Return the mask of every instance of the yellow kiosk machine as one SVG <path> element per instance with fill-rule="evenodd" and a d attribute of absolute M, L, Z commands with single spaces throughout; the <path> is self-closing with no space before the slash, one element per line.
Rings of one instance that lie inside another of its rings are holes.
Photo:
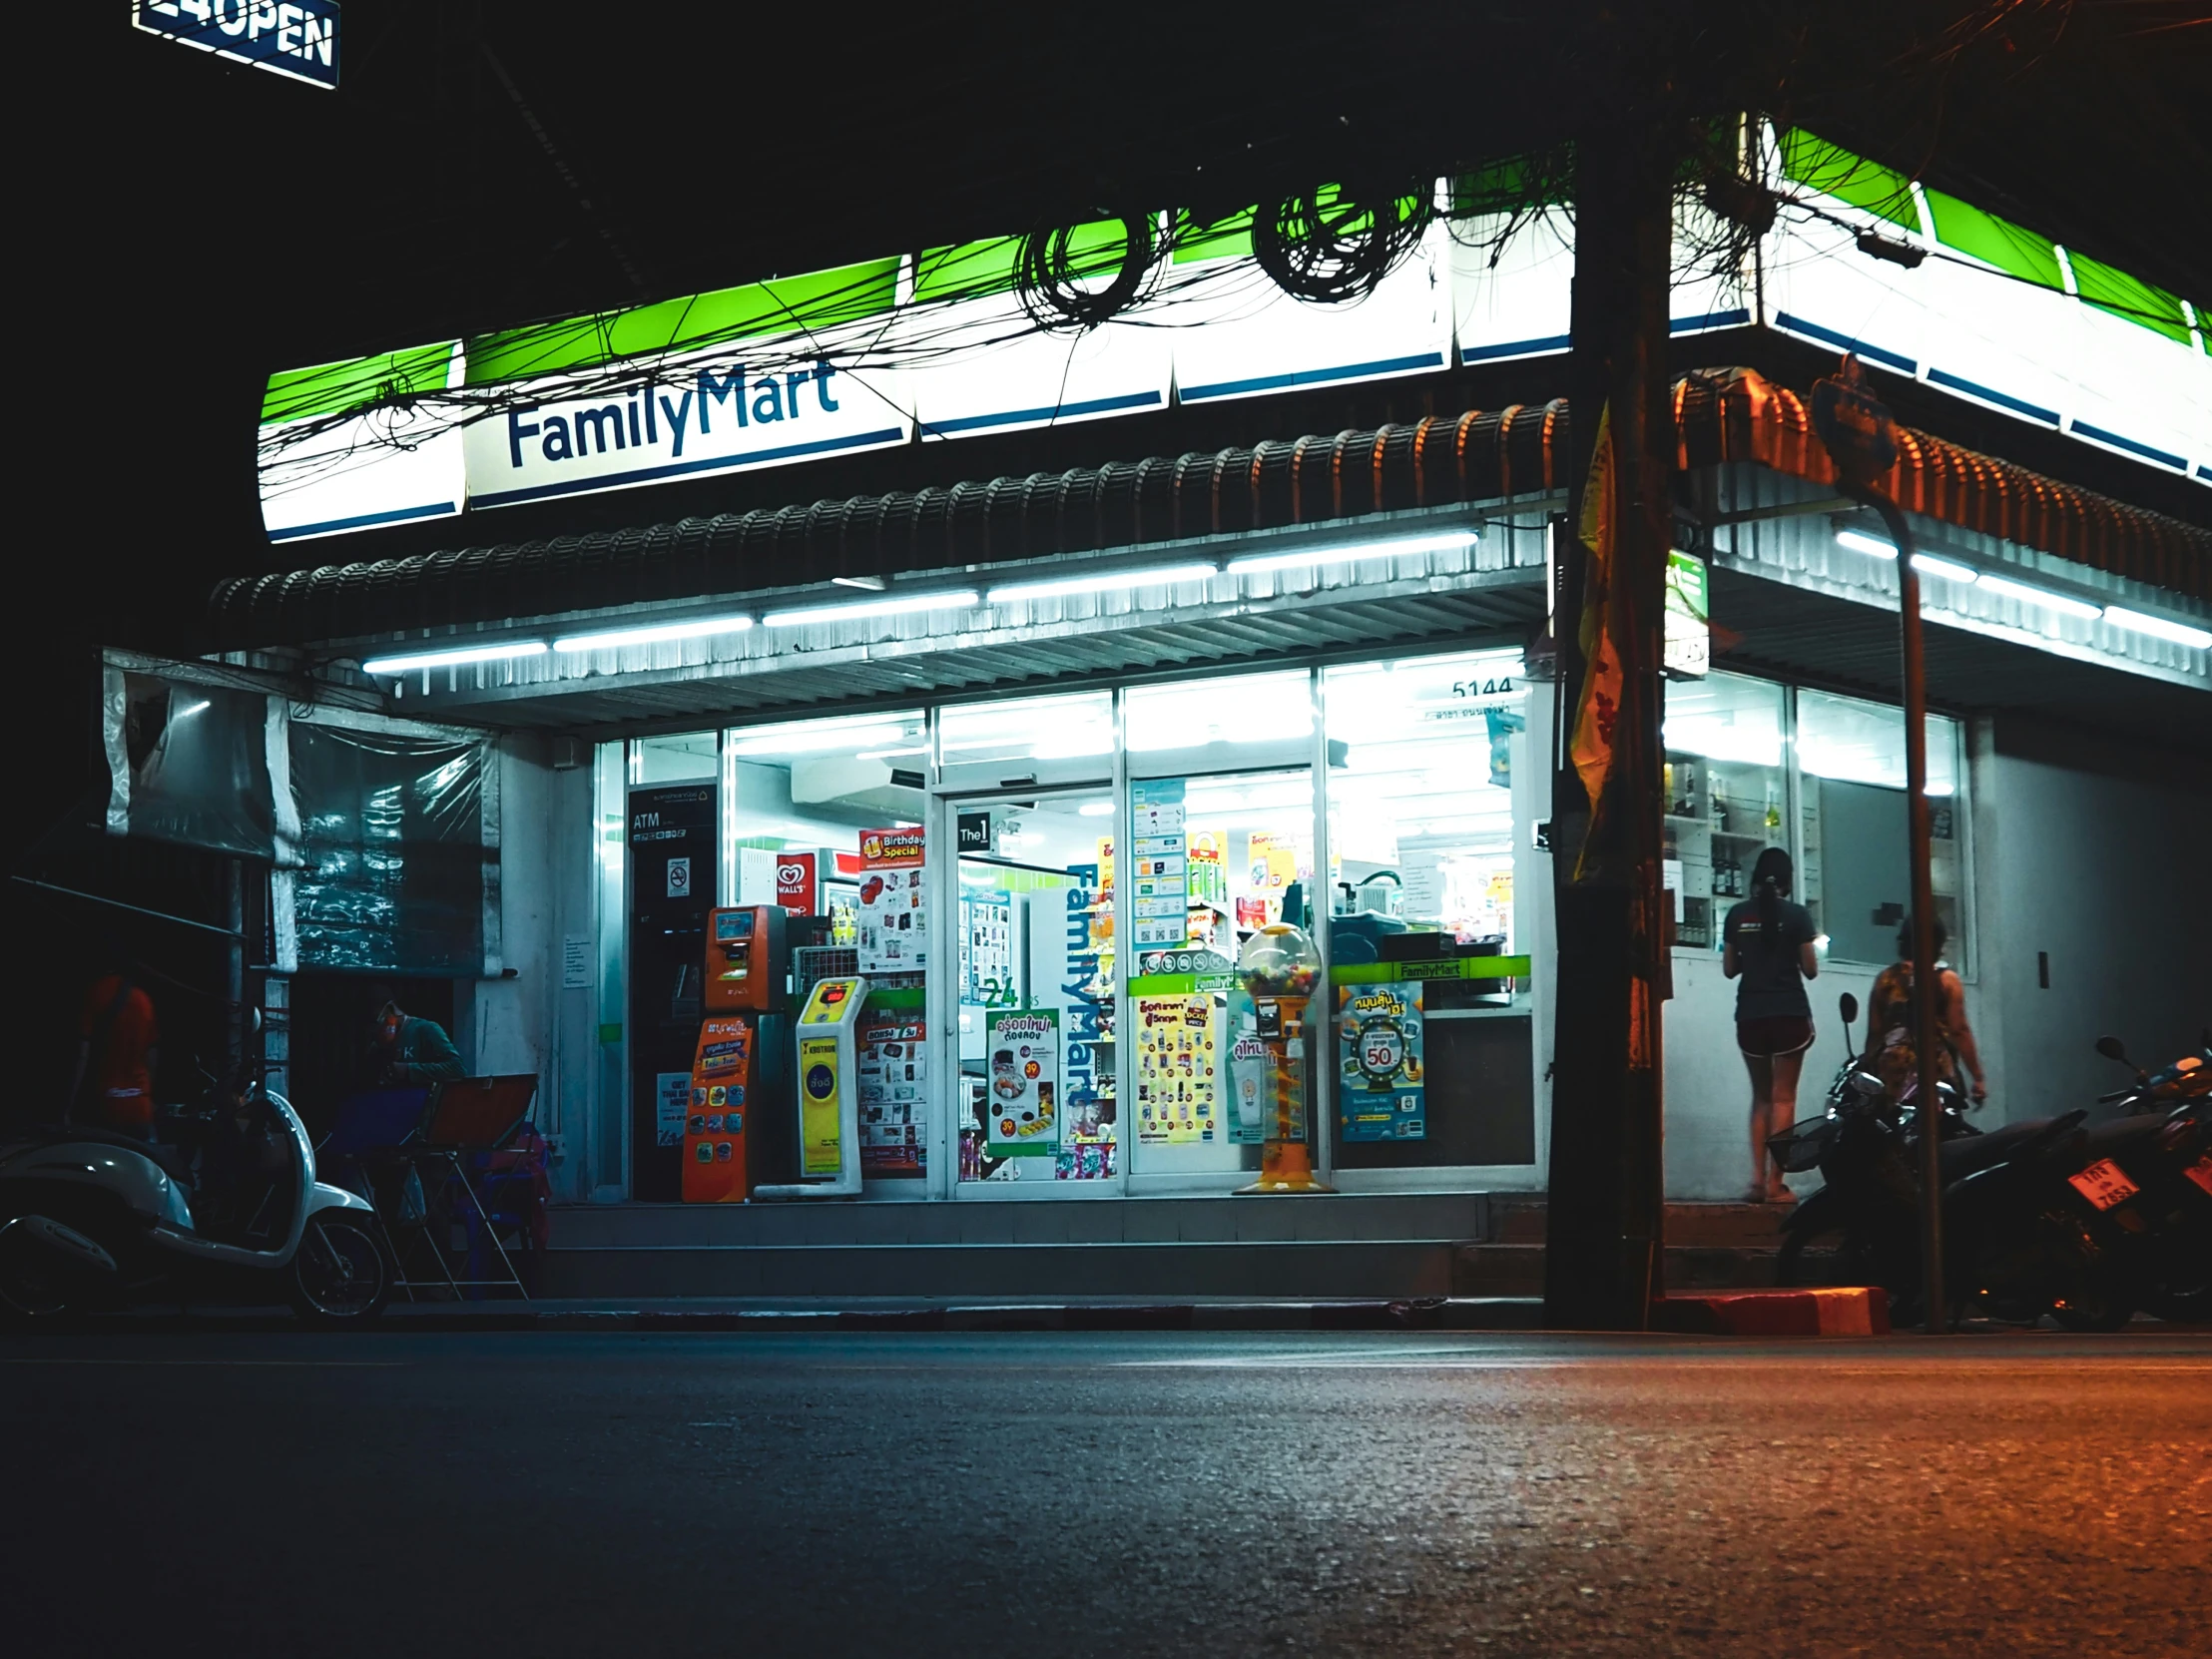
<path fill-rule="evenodd" d="M 796 1199 L 860 1196 L 861 1175 L 855 1026 L 869 989 L 864 977 L 823 979 L 815 985 L 796 1025 L 796 1094 L 798 1099 L 799 1183 L 755 1187 L 755 1199 Z"/>

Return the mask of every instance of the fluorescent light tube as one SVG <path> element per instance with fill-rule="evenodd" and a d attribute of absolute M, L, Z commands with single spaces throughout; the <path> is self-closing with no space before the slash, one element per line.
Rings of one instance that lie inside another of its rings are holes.
<path fill-rule="evenodd" d="M 750 615 L 727 615 L 557 638 L 552 648 L 559 653 L 580 653 L 742 632 L 755 626 Z"/>
<path fill-rule="evenodd" d="M 1984 572 L 1979 579 L 1979 586 L 1986 592 L 2042 607 L 2057 614 L 2087 619 L 2103 614 L 2100 606 Z"/>
<path fill-rule="evenodd" d="M 1868 533 L 1853 529 L 1843 529 L 1835 532 L 1835 541 L 1842 547 L 1881 559 L 1894 560 L 1897 555 L 1896 548 L 1890 543 Z"/>
<path fill-rule="evenodd" d="M 1101 573 L 1089 575 L 1011 584 L 990 589 L 986 597 L 991 604 L 1097 593 L 1124 591 L 1134 588 L 1207 579 L 1219 574 L 1217 566 L 1209 562 Z"/>
<path fill-rule="evenodd" d="M 175 724 L 200 713 L 211 707 L 211 702 L 207 700 L 201 700 L 190 705 L 173 716 L 170 723 Z"/>
<path fill-rule="evenodd" d="M 771 629 L 929 611 L 972 608 L 978 604 L 978 595 L 972 590 L 953 591 L 893 596 L 877 599 L 800 608 L 769 613 L 764 620 Z"/>
<path fill-rule="evenodd" d="M 824 730 L 787 729 L 732 742 L 728 752 L 740 757 L 823 753 L 846 748 L 856 754 L 861 750 L 880 749 L 909 740 L 914 735 L 893 724 L 841 726 Z"/>
<path fill-rule="evenodd" d="M 1930 555 L 1914 554 L 1913 569 L 1922 574 L 1936 577 L 1963 585 L 1975 582 L 1980 574 L 1973 568 Z"/>
<path fill-rule="evenodd" d="M 2138 612 L 2120 606 L 2105 606 L 2102 612 L 2104 620 L 2140 633 L 2198 649 L 2212 649 L 2212 632 L 2157 616 Z"/>
<path fill-rule="evenodd" d="M 1300 567 L 1331 561 L 1459 549 L 1478 543 L 1479 537 L 1475 531 L 1462 530 L 1439 534 L 1342 544 L 1321 544 L 1275 553 L 1234 558 L 1226 567 L 1229 574 L 1238 575 Z"/>
<path fill-rule="evenodd" d="M 362 671 L 371 676 L 385 676 L 466 664 L 532 657 L 546 653 L 549 647 L 542 639 L 409 654 L 369 660 L 362 663 Z"/>
<path fill-rule="evenodd" d="M 1095 801 L 1082 804 L 1078 809 L 1079 816 L 1090 818 L 1111 817 L 1115 809 L 1112 802 Z"/>

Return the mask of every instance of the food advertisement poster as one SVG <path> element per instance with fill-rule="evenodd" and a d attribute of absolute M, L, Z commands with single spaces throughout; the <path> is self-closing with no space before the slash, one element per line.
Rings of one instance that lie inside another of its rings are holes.
<path fill-rule="evenodd" d="M 861 862 L 857 900 L 858 921 L 857 966 L 861 974 L 914 973 L 925 971 L 928 951 L 924 830 L 918 827 L 864 830 L 859 835 Z"/>
<path fill-rule="evenodd" d="M 855 1035 L 862 1175 L 869 1178 L 918 1178 L 925 1174 L 925 1022 L 920 1009 L 877 1009 L 871 1004 L 858 1020 Z"/>
<path fill-rule="evenodd" d="M 1220 1089 L 1215 998 L 1202 992 L 1194 994 L 1139 997 L 1136 1001 L 1137 1038 L 1136 1067 L 1139 1142 L 1150 1145 L 1214 1143 L 1222 1138 L 1218 1127 Z"/>
<path fill-rule="evenodd" d="M 1346 1141 L 1417 1140 L 1425 1139 L 1425 1100 L 1420 983 L 1343 985 L 1337 987 L 1339 1068 L 1338 1092 L 1343 1133 Z"/>
<path fill-rule="evenodd" d="M 1057 1009 L 992 1010 L 986 1020 L 986 1151 L 996 1157 L 1055 1155 L 1058 1149 L 1059 1018 Z"/>

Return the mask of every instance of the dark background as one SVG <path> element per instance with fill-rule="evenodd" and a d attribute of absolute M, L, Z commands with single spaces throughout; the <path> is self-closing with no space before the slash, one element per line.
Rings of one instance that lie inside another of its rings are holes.
<path fill-rule="evenodd" d="M 8 869 L 206 920 L 221 917 L 221 878 L 205 858 L 91 834 L 104 785 L 94 713 L 99 645 L 197 650 L 205 595 L 216 577 L 330 557 L 327 548 L 272 549 L 260 531 L 254 431 L 269 371 L 1144 205 L 1184 204 L 1203 217 L 1320 181 L 1423 177 L 1559 144 L 1595 124 L 1765 108 L 2179 292 L 2212 304 L 2212 158 L 2202 93 L 2212 74 L 2199 8 L 2157 0 L 2017 4 L 1536 3 L 1233 7 L 551 7 L 514 0 L 347 0 L 340 91 L 327 93 L 131 31 L 121 4 L 50 7 L 17 55 L 14 275 L 33 384 L 14 422 L 19 686 L 6 821 Z M 31 990 L 18 1007 L 35 1026 L 67 1020 L 104 925 L 177 984 L 164 1023 L 206 1022 L 213 940 L 76 906 L 9 883 L 4 922 Z M 1903 418 L 2081 483 L 2206 522 L 2205 493 L 1984 413 L 1885 383 Z M 1184 411 L 965 445 L 961 472 L 981 476 L 1263 437 L 1249 409 Z M 564 527 L 896 487 L 923 463 L 893 450 L 850 462 L 562 506 Z M 1288 399 L 1268 407 L 1287 435 L 1562 392 L 1522 367 Z M 457 527 L 346 538 L 348 559 L 420 550 Z M 1822 354 L 1745 341 L 1784 360 L 1762 365 L 1802 384 Z M 1646 70 L 1639 102 L 1615 90 L 1623 63 Z M 502 539 L 543 528 L 520 511 L 497 521 Z"/>

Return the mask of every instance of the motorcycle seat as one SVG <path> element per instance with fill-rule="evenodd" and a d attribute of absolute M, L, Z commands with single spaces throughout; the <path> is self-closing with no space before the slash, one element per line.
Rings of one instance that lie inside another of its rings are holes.
<path fill-rule="evenodd" d="M 2130 1115 L 2094 1126 L 2087 1131 L 2086 1156 L 2091 1159 L 2122 1157 L 2138 1145 L 2149 1142 L 2166 1123 L 2168 1115 L 2162 1111 Z"/>
<path fill-rule="evenodd" d="M 1946 1184 L 2003 1163 L 2049 1132 L 2058 1119 L 2044 1118 L 2011 1123 L 1976 1136 L 1960 1138 L 1943 1142 L 1939 1150 L 1939 1169 Z"/>

